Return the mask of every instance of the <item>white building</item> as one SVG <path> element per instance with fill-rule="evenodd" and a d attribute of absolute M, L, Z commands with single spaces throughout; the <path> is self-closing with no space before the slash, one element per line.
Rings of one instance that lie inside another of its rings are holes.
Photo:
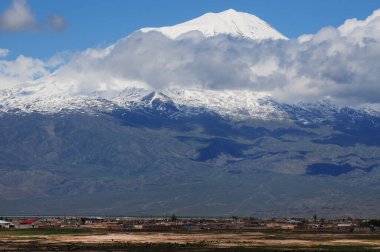
<path fill-rule="evenodd" d="M 14 227 L 14 224 L 10 222 L 2 220 L 0 220 L 0 228 L 3 228 L 8 229 Z"/>

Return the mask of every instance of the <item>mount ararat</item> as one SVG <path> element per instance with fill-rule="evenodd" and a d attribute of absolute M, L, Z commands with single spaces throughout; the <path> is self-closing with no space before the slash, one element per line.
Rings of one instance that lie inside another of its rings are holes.
<path fill-rule="evenodd" d="M 180 215 L 308 216 L 317 213 L 326 216 L 377 216 L 380 203 L 380 112 L 371 106 L 351 106 L 339 104 L 327 98 L 308 102 L 283 101 L 265 90 L 254 90 L 244 86 L 245 79 L 237 80 L 244 85 L 237 88 L 215 87 L 217 80 L 228 83 L 223 68 L 219 69 L 220 76 L 212 76 L 213 83 L 207 82 L 210 72 L 204 70 L 197 80 L 185 87 L 176 84 L 179 80 L 168 75 L 179 64 L 187 64 L 186 69 L 195 68 L 180 55 L 162 66 L 164 75 L 156 70 L 157 62 L 151 70 L 162 81 L 169 79 L 172 83 L 164 87 L 152 85 L 156 79 L 144 82 L 132 72 L 121 81 L 108 74 L 105 67 L 103 79 L 83 79 L 77 74 L 98 63 L 84 65 L 81 57 L 102 58 L 106 64 L 108 55 L 121 55 L 121 51 L 132 50 L 142 57 L 147 57 L 144 45 L 154 46 L 152 39 L 157 38 L 170 45 L 175 40 L 179 45 L 195 43 L 197 49 L 208 51 L 210 41 L 222 47 L 228 42 L 246 45 L 265 43 L 280 45 L 289 39 L 265 22 L 250 14 L 230 10 L 220 13 L 208 13 L 198 18 L 172 27 L 144 28 L 104 49 L 88 50 L 74 59 L 75 75 L 66 76 L 74 70 L 64 66 L 46 77 L 29 82 L 10 89 L 0 90 L 0 136 L 0 212 L 4 214 L 29 215 L 39 214 L 116 215 L 161 215 L 174 213 Z M 228 59 L 215 58 L 216 66 L 221 67 L 226 59 L 241 64 L 233 51 L 241 49 L 234 47 Z M 185 71 L 179 75 L 187 80 L 193 78 Z M 255 78 L 269 74 L 265 67 Z M 245 75 L 244 69 L 239 70 L 234 76 Z"/>

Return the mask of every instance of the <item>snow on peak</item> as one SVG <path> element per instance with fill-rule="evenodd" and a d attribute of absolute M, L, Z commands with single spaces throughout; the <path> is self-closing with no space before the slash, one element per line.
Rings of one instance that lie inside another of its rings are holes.
<path fill-rule="evenodd" d="M 238 12 L 232 9 L 231 9 L 218 13 L 207 13 L 195 19 L 177 25 L 158 28 L 144 28 L 139 31 L 143 32 L 158 31 L 172 39 L 176 39 L 186 33 L 194 31 L 199 31 L 206 37 L 216 36 L 221 34 L 230 35 L 236 37 L 240 37 L 257 40 L 270 39 L 287 39 L 287 38 L 264 21 L 253 15 L 246 13 Z"/>
<path fill-rule="evenodd" d="M 143 97 L 142 100 L 145 101 L 152 103 L 153 101 L 157 101 L 158 100 L 162 102 L 172 102 L 171 98 L 164 94 L 164 93 L 156 91 L 154 91 L 149 94 Z"/>

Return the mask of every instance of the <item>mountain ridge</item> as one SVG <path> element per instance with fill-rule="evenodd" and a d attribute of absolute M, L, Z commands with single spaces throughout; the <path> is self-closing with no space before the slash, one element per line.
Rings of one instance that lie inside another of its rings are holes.
<path fill-rule="evenodd" d="M 239 121 L 256 119 L 277 121 L 286 120 L 294 120 L 305 123 L 316 122 L 326 120 L 335 116 L 343 111 L 351 111 L 352 118 L 367 116 L 380 118 L 380 112 L 365 107 L 361 108 L 339 107 L 334 104 L 329 100 L 323 100 L 312 103 L 306 103 L 290 104 L 278 101 L 268 94 L 246 90 L 230 90 L 220 91 L 200 89 L 170 89 L 159 91 L 150 90 L 139 88 L 126 88 L 116 96 L 107 97 L 100 94 L 102 93 L 93 93 L 89 95 L 68 96 L 56 95 L 42 95 L 38 92 L 27 92 L 22 89 L 16 89 L 0 92 L 0 112 L 5 113 L 40 113 L 44 114 L 67 113 L 79 111 L 94 113 L 112 112 L 112 110 L 121 109 L 132 110 L 144 108 L 154 108 L 164 110 L 170 108 L 176 111 L 176 116 L 183 117 L 191 116 L 206 112 L 219 114 L 219 116 Z"/>

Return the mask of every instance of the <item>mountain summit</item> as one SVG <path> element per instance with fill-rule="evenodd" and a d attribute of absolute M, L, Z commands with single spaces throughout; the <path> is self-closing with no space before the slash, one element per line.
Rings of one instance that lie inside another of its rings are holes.
<path fill-rule="evenodd" d="M 287 38 L 264 21 L 253 15 L 246 13 L 238 12 L 232 9 L 231 9 L 218 13 L 207 13 L 197 18 L 177 25 L 158 28 L 144 28 L 139 31 L 143 32 L 158 31 L 172 39 L 176 39 L 186 33 L 194 31 L 199 31 L 206 37 L 216 36 L 221 34 L 230 35 L 236 37 L 240 37 L 257 40 L 270 39 L 287 39 Z"/>

